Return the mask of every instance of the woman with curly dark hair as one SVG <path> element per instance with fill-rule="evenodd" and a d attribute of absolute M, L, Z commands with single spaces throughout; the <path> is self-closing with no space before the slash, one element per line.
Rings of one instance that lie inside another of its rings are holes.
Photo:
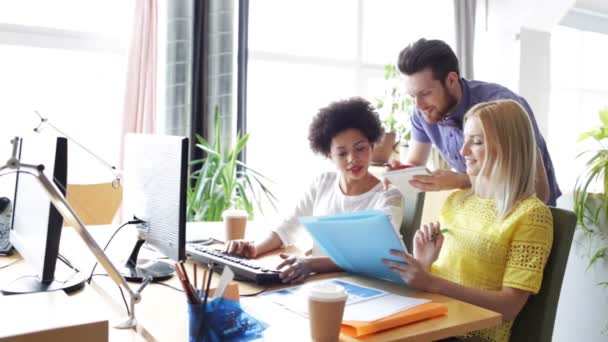
<path fill-rule="evenodd" d="M 383 132 L 379 118 L 372 105 L 363 98 L 352 98 L 335 102 L 319 110 L 310 125 L 308 137 L 312 151 L 330 159 L 336 167 L 336 172 L 327 172 L 318 176 L 298 202 L 292 213 L 263 240 L 258 242 L 239 240 L 228 241 L 226 252 L 246 257 L 252 258 L 275 249 L 293 244 L 301 230 L 298 218 L 305 216 L 320 216 L 374 209 L 384 211 L 389 217 L 396 231 L 399 232 L 402 216 L 402 197 L 398 190 L 392 187 L 385 191 L 381 181 L 368 171 L 374 144 L 381 138 Z M 281 254 L 284 261 L 278 265 L 276 269 L 282 269 L 280 277 L 284 283 L 300 282 L 313 273 L 331 272 L 341 270 L 314 245 L 310 256 L 304 257 Z"/>

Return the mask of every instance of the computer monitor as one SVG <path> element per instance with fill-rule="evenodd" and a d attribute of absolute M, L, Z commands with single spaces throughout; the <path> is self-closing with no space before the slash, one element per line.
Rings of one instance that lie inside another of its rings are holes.
<path fill-rule="evenodd" d="M 26 275 L 15 280 L 2 289 L 2 293 L 9 294 L 26 293 L 59 290 L 70 292 L 82 288 L 84 284 L 84 275 L 77 271 L 62 264 L 57 268 L 57 262 L 63 221 L 62 217 L 52 204 L 49 197 L 35 176 L 23 171 L 17 172 L 14 201 L 12 225 L 10 233 L 10 241 L 23 258 L 35 271 L 35 275 Z M 35 135 L 20 140 L 17 149 L 17 157 L 21 163 L 35 165 L 43 165 L 45 174 L 50 178 L 65 195 L 67 180 L 67 168 L 68 146 L 67 139 Z"/>
<path fill-rule="evenodd" d="M 185 261 L 186 205 L 186 194 L 189 142 L 187 138 L 178 136 L 135 134 L 127 134 L 125 138 L 124 153 L 123 217 L 140 219 L 145 222 L 138 225 L 138 239 L 122 273 L 126 280 L 133 281 L 141 281 L 148 276 L 158 280 L 170 278 L 174 272 L 174 265 L 160 260 L 137 260 L 142 243 L 146 242 L 174 261 Z"/>

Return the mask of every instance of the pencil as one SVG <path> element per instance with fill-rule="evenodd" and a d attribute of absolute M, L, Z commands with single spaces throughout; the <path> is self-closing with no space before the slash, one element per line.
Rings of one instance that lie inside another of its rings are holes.
<path fill-rule="evenodd" d="M 180 262 L 178 263 L 181 268 L 181 269 L 186 280 L 190 285 L 190 280 L 187 273 L 183 262 Z"/>
<path fill-rule="evenodd" d="M 209 276 L 207 280 L 207 284 L 204 295 L 203 304 L 203 310 L 206 310 L 206 306 L 208 299 L 211 282 L 213 272 L 210 268 L 209 272 Z"/>
<path fill-rule="evenodd" d="M 203 275 L 201 285 L 201 297 L 204 293 L 205 289 L 205 284 L 207 279 L 208 273 L 208 268 L 206 267 L 204 267 Z"/>
<path fill-rule="evenodd" d="M 193 291 L 191 286 L 188 282 L 180 267 L 176 263 L 175 269 L 181 284 L 183 288 L 189 303 L 200 303 L 200 300 Z"/>
<path fill-rule="evenodd" d="M 195 262 L 193 265 L 193 275 L 194 279 L 193 282 L 195 283 L 193 283 L 195 290 L 197 287 L 197 265 Z"/>
<path fill-rule="evenodd" d="M 448 232 L 448 229 L 446 228 L 444 228 L 440 230 L 441 234 L 444 234 Z M 436 232 L 432 234 L 431 238 L 434 239 L 438 236 L 439 236 L 439 233 Z"/>

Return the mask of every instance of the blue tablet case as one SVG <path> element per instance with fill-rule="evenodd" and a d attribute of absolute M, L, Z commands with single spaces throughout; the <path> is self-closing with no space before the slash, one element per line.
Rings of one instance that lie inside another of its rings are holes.
<path fill-rule="evenodd" d="M 388 280 L 399 283 L 405 283 L 398 275 L 390 271 L 389 267 L 380 261 L 384 258 L 400 261 L 389 253 L 391 249 L 406 251 L 405 247 L 401 238 L 395 231 L 386 214 L 380 211 L 360 211 L 352 213 L 317 217 L 303 217 L 298 220 L 305 227 L 322 251 L 344 270 L 351 273 L 361 274 L 366 276 Z"/>

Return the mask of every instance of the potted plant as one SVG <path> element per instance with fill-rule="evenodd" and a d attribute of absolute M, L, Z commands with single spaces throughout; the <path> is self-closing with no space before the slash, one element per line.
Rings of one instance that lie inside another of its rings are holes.
<path fill-rule="evenodd" d="M 221 142 L 221 126 L 219 110 L 216 106 L 214 118 L 214 142 L 209 142 L 199 135 L 196 135 L 197 142 L 196 147 L 201 149 L 207 154 L 203 159 L 190 161 L 192 166 L 200 165 L 200 168 L 191 174 L 191 181 L 188 187 L 187 196 L 187 221 L 221 221 L 223 211 L 230 208 L 246 210 L 251 220 L 253 218 L 254 208 L 254 202 L 262 213 L 262 199 L 267 200 L 276 211 L 276 198 L 266 184 L 269 180 L 264 176 L 238 160 L 238 155 L 244 149 L 250 134 L 238 135 L 234 147 L 223 146 Z"/>
<path fill-rule="evenodd" d="M 581 153 L 578 157 L 590 155 L 581 174 L 576 179 L 574 194 L 574 211 L 577 216 L 579 225 L 592 243 L 590 251 L 590 258 L 587 269 L 602 259 L 608 259 L 608 148 L 605 144 L 608 134 L 608 108 L 599 111 L 601 124 L 598 128 L 581 134 L 577 140 L 580 141 L 592 138 L 597 142 L 599 148 Z M 608 286 L 608 280 L 598 284 Z"/>
<path fill-rule="evenodd" d="M 385 132 L 382 139 L 375 147 L 372 156 L 372 163 L 377 164 L 382 164 L 387 162 L 393 152 L 399 152 L 396 148 L 400 145 L 407 147 L 410 136 L 410 118 L 413 108 L 413 101 L 405 91 L 404 85 L 396 66 L 388 63 L 384 68 L 384 80 L 387 85 L 382 96 L 376 98 L 376 107 L 380 114 Z"/>

